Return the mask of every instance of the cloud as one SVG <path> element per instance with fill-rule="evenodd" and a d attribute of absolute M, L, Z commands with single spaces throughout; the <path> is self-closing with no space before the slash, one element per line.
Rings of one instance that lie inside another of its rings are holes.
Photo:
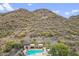
<path fill-rule="evenodd" d="M 28 6 L 32 6 L 32 4 L 30 3 L 27 4 Z"/>
<path fill-rule="evenodd" d="M 79 14 L 79 9 L 74 9 L 76 10 L 71 10 L 70 12 L 66 12 L 63 14 L 68 15 Z"/>
<path fill-rule="evenodd" d="M 73 14 L 79 12 L 79 10 L 72 10 L 71 13 Z"/>
<path fill-rule="evenodd" d="M 3 5 L 2 3 L 3 8 L 7 11 L 13 11 L 14 10 L 8 3 L 4 3 Z"/>
<path fill-rule="evenodd" d="M 6 11 L 13 11 L 14 9 L 10 6 L 11 5 L 7 3 L 4 3 L 0 4 L 0 10 L 5 12 Z"/>
<path fill-rule="evenodd" d="M 3 10 L 5 9 L 1 6 L 3 5 L 0 5 L 0 10 L 4 11 Z"/>
<path fill-rule="evenodd" d="M 65 12 L 65 15 L 69 15 L 71 13 L 69 12 Z"/>
<path fill-rule="evenodd" d="M 58 10 L 53 10 L 53 12 L 57 13 L 61 12 Z"/>

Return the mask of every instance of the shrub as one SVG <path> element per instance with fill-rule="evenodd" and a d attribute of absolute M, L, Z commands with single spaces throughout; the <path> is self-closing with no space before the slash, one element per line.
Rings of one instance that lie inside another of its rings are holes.
<path fill-rule="evenodd" d="M 68 30 L 67 32 L 73 35 L 79 35 L 79 32 L 75 30 Z"/>
<path fill-rule="evenodd" d="M 12 50 L 10 49 L 16 48 L 14 49 L 19 49 L 23 46 L 22 45 L 21 43 L 17 43 L 16 41 L 10 41 L 6 43 L 4 52 L 8 52 Z"/>
<path fill-rule="evenodd" d="M 50 41 L 45 42 L 44 40 L 43 44 L 48 50 L 51 46 L 51 45 Z"/>
<path fill-rule="evenodd" d="M 22 44 L 20 43 L 15 43 L 12 48 L 18 49 L 22 48 Z"/>
<path fill-rule="evenodd" d="M 60 43 L 56 43 L 58 44 L 53 45 L 49 52 L 51 55 L 58 56 L 68 56 L 70 51 L 69 52 L 69 47 L 64 44 Z"/>
<path fill-rule="evenodd" d="M 57 31 L 54 31 L 54 35 L 59 36 L 61 36 L 61 32 Z"/>
<path fill-rule="evenodd" d="M 40 32 L 39 35 L 41 36 L 52 37 L 53 36 L 51 32 Z"/>
<path fill-rule="evenodd" d="M 14 43 L 16 43 L 14 41 L 10 41 L 6 43 L 5 46 L 5 50 L 3 51 L 8 52 L 12 49 Z"/>
<path fill-rule="evenodd" d="M 65 42 L 65 38 L 63 37 L 58 37 L 58 43 L 64 43 Z"/>
<path fill-rule="evenodd" d="M 74 52 L 75 54 L 75 56 L 79 56 L 79 51 Z"/>
<path fill-rule="evenodd" d="M 7 31 L 0 31 L 0 38 L 6 37 L 7 36 L 11 34 L 13 32 L 7 32 L 9 31 L 5 32 Z"/>
<path fill-rule="evenodd" d="M 32 39 L 31 43 L 36 44 L 37 44 L 37 40 L 36 42 L 37 39 Z"/>
<path fill-rule="evenodd" d="M 0 45 L 0 54 L 2 51 L 2 49 Z"/>
<path fill-rule="evenodd" d="M 22 38 L 26 36 L 26 32 L 23 31 L 15 35 L 16 38 Z"/>

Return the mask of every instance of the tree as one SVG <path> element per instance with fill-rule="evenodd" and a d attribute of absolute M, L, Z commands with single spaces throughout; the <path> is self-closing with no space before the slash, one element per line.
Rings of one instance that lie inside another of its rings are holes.
<path fill-rule="evenodd" d="M 18 42 L 14 41 L 11 41 L 7 42 L 5 46 L 5 50 L 3 51 L 7 52 L 11 51 L 14 47 L 14 49 L 18 49 L 22 48 L 22 44 Z"/>
<path fill-rule="evenodd" d="M 3 51 L 8 52 L 14 47 L 12 46 L 16 43 L 14 41 L 10 41 L 6 43 L 5 46 L 5 50 Z"/>
<path fill-rule="evenodd" d="M 49 52 L 51 55 L 56 56 L 68 56 L 70 52 L 69 49 L 69 47 L 62 43 L 58 43 L 54 45 L 53 45 Z"/>
<path fill-rule="evenodd" d="M 37 44 L 37 40 L 36 42 L 37 39 L 33 39 L 31 42 L 31 43 L 36 44 Z"/>
<path fill-rule="evenodd" d="M 0 57 L 3 52 L 2 51 L 2 47 L 0 45 Z"/>

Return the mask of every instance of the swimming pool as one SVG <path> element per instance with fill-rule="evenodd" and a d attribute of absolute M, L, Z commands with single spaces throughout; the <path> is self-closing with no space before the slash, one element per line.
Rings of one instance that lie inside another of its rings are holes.
<path fill-rule="evenodd" d="M 26 55 L 31 56 L 44 52 L 43 51 L 42 49 L 31 49 L 27 51 L 26 54 Z"/>

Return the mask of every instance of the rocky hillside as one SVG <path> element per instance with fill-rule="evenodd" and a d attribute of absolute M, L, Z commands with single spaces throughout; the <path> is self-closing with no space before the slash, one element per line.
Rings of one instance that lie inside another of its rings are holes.
<path fill-rule="evenodd" d="M 54 13 L 55 12 L 50 11 L 47 9 L 39 9 L 32 12 L 29 11 L 25 9 L 20 8 L 22 9 L 20 9 L 10 12 L 2 14 L 1 13 L 0 22 L 0 31 L 1 35 L 6 36 L 8 34 L 10 34 L 10 36 L 13 32 L 18 31 L 24 30 L 24 31 L 32 33 L 31 32 L 33 33 L 42 32 L 48 31 L 46 32 L 57 32 L 55 31 L 62 32 L 64 30 L 64 26 L 65 18 Z"/>
<path fill-rule="evenodd" d="M 69 18 L 70 19 L 66 21 L 67 24 L 66 25 L 68 28 L 71 34 L 79 36 L 79 15 L 75 16 L 72 16 Z"/>
<path fill-rule="evenodd" d="M 56 14 L 56 13 L 53 12 L 48 10 L 49 9 L 38 9 L 32 12 L 28 11 L 29 10 L 23 9 L 22 8 L 11 12 L 5 13 L 0 15 L 0 37 L 3 38 L 7 36 L 13 36 L 11 35 L 18 36 L 22 36 L 24 37 L 28 35 L 32 37 L 36 36 L 35 37 L 41 36 L 50 37 L 55 37 L 59 40 L 61 39 L 68 40 L 69 42 L 70 38 L 72 40 L 78 40 L 79 34 L 79 30 L 78 32 L 79 28 L 79 25 L 78 27 L 79 23 L 79 16 L 72 16 L 68 19 L 65 18 L 61 16 Z"/>

